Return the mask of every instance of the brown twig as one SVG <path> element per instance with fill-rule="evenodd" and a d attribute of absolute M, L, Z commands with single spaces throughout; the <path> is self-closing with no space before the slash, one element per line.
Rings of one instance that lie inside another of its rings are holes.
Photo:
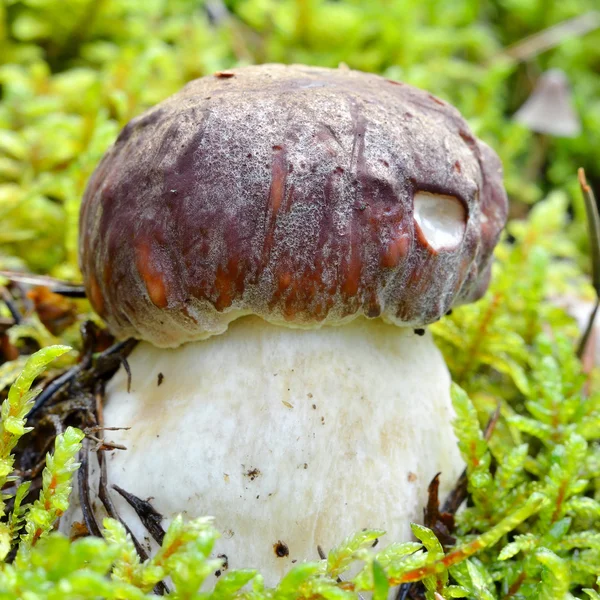
<path fill-rule="evenodd" d="M 95 450 L 97 451 L 102 450 L 102 451 L 123 450 L 127 450 L 127 446 L 113 442 L 107 441 L 92 434 L 86 434 L 87 438 L 97 443 Z"/>
<path fill-rule="evenodd" d="M 150 502 L 143 500 L 132 494 L 115 484 L 111 487 L 116 490 L 128 503 L 133 508 L 143 524 L 156 542 L 161 546 L 165 535 L 165 531 L 160 524 L 164 517 L 154 509 Z"/>
<path fill-rule="evenodd" d="M 15 304 L 14 300 L 9 292 L 3 285 L 0 289 L 0 295 L 3 301 L 6 305 L 13 319 L 15 324 L 19 324 L 23 321 L 23 317 L 21 313 Z"/>
<path fill-rule="evenodd" d="M 513 597 L 518 591 L 525 580 L 527 575 L 524 571 L 519 574 L 517 578 L 509 588 L 507 594 L 503 598 L 503 600 L 507 600 Z"/>
<path fill-rule="evenodd" d="M 30 420 L 38 425 L 33 432 L 34 440 L 25 447 L 16 449 L 16 468 L 32 477 L 31 491 L 40 490 L 42 483 L 41 467 L 48 444 L 67 423 L 85 430 L 103 430 L 103 414 L 101 400 L 104 384 L 118 369 L 122 360 L 136 345 L 135 339 L 120 342 L 97 354 L 97 346 L 105 343 L 93 323 L 88 323 L 82 328 L 83 346 L 81 362 L 50 382 L 39 396 Z M 119 517 L 107 489 L 106 466 L 103 452 L 93 447 L 89 437 L 84 439 L 80 457 L 81 466 L 77 476 L 77 481 L 84 524 L 79 529 L 95 536 L 102 535 L 91 501 L 90 478 L 90 452 L 97 451 L 100 476 L 100 491 L 98 495 L 108 515 L 120 521 L 128 532 L 142 560 L 146 560 L 148 556 L 129 528 Z M 155 586 L 155 593 L 162 595 L 169 590 L 162 582 Z M 54 426 L 50 436 L 43 425 L 48 421 Z"/>
<path fill-rule="evenodd" d="M 110 427 L 92 426 L 94 427 L 89 427 L 85 429 L 84 433 L 88 434 L 89 433 L 93 433 L 101 431 L 127 431 L 131 429 L 131 427 Z"/>
<path fill-rule="evenodd" d="M 115 371 L 122 364 L 122 359 L 128 356 L 138 343 L 138 340 L 131 338 L 115 344 L 97 356 L 94 367 L 97 373 L 102 379 L 110 378 Z"/>
<path fill-rule="evenodd" d="M 24 470 L 15 467 L 16 474 L 23 479 L 32 480 L 36 478 L 43 470 L 46 464 L 47 454 L 55 444 L 56 436 L 64 434 L 65 426 L 62 420 L 58 415 L 48 414 L 38 424 L 38 426 L 46 423 L 50 423 L 54 429 L 55 435 L 50 435 L 43 439 L 42 442 L 36 450 L 35 454 L 38 458 L 37 463 L 32 467 Z"/>
<path fill-rule="evenodd" d="M 428 501 L 424 511 L 424 525 L 432 530 L 444 548 L 454 545 L 457 540 L 451 535 L 454 530 L 454 513 L 444 511 L 440 511 L 439 495 L 440 475 L 442 473 L 437 473 L 428 486 Z"/>
<path fill-rule="evenodd" d="M 89 387 L 89 383 L 111 376 L 125 358 L 137 344 L 137 340 L 129 339 L 115 344 L 92 360 L 91 352 L 85 355 L 81 362 L 54 379 L 37 397 L 34 405 L 28 415 L 28 420 L 37 413 L 68 384 L 77 384 L 84 389 Z"/>
<path fill-rule="evenodd" d="M 89 443 L 84 439 L 82 447 L 79 453 L 79 459 L 80 465 L 77 477 L 78 481 L 79 499 L 84 522 L 91 535 L 98 537 L 102 537 L 90 500 L 89 479 Z"/>
<path fill-rule="evenodd" d="M 63 387 L 77 378 L 82 373 L 86 370 L 89 365 L 86 361 L 76 365 L 51 381 L 37 397 L 33 407 L 27 415 L 28 420 L 38 413 L 46 403 L 58 393 Z"/>
<path fill-rule="evenodd" d="M 132 374 L 130 366 L 128 361 L 126 357 L 122 355 L 121 360 L 121 364 L 127 375 L 127 392 L 129 393 L 131 392 Z"/>
<path fill-rule="evenodd" d="M 105 455 L 102 450 L 97 450 L 96 453 L 99 469 L 99 478 L 98 495 L 108 514 L 112 518 L 122 522 L 111 499 L 108 491 L 107 474 Z M 103 383 L 99 383 L 96 388 L 95 398 L 96 412 L 96 416 L 99 426 L 103 426 L 103 408 L 104 387 Z M 145 552 L 140 545 L 140 549 L 145 556 L 143 560 L 148 559 Z"/>
<path fill-rule="evenodd" d="M 398 590 L 396 596 L 396 600 L 406 600 L 410 591 L 411 591 L 412 584 L 410 583 L 404 583 L 406 584 L 401 584 L 398 588 Z"/>
<path fill-rule="evenodd" d="M 85 288 L 81 285 L 74 284 L 68 281 L 57 279 L 52 277 L 11 271 L 0 270 L 0 276 L 12 281 L 29 285 L 49 287 L 54 293 L 69 297 L 78 298 L 86 298 Z"/>

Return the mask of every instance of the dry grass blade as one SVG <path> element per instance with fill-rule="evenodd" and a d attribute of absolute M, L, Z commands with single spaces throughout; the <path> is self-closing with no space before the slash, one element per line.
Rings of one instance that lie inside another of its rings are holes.
<path fill-rule="evenodd" d="M 528 60 L 544 52 L 557 46 L 569 38 L 582 36 L 600 27 L 600 12 L 596 11 L 591 11 L 552 26 L 528 37 L 505 49 L 500 56 L 505 56 L 518 61 Z"/>
<path fill-rule="evenodd" d="M 590 255 L 592 270 L 592 284 L 596 293 L 596 300 L 594 308 L 589 318 L 588 323 L 580 341 L 577 352 L 579 359 L 583 356 L 591 333 L 597 312 L 600 305 L 600 217 L 596 200 L 593 191 L 587 182 L 584 169 L 580 168 L 578 171 L 578 177 L 585 204 L 588 221 L 588 225 L 590 249 Z"/>

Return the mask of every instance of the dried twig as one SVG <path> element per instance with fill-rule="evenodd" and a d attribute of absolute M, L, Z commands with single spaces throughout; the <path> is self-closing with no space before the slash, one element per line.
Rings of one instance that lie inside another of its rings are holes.
<path fill-rule="evenodd" d="M 428 501 L 424 511 L 424 525 L 432 530 L 445 549 L 455 544 L 456 540 L 451 534 L 454 530 L 454 514 L 466 497 L 467 487 L 466 469 L 461 475 L 452 492 L 444 505 L 444 508 L 440 512 L 439 497 L 439 483 L 440 473 L 436 474 L 428 486 Z M 414 598 L 417 592 L 418 582 L 400 584 L 396 596 L 396 600 L 404 600 L 410 597 Z"/>
<path fill-rule="evenodd" d="M 72 381 L 84 371 L 90 365 L 85 361 L 73 367 L 54 379 L 37 397 L 33 407 L 28 414 L 26 418 L 30 419 L 55 395 L 67 384 Z"/>
<path fill-rule="evenodd" d="M 23 317 L 21 313 L 17 307 L 11 295 L 7 289 L 3 285 L 0 289 L 0 295 L 3 301 L 6 305 L 13 319 L 15 324 L 19 324 L 23 321 Z"/>
<path fill-rule="evenodd" d="M 111 375 L 116 370 L 123 360 L 137 344 L 137 340 L 128 339 L 122 342 L 118 342 L 92 360 L 91 353 L 84 355 L 82 361 L 52 381 L 38 396 L 34 405 L 28 415 L 29 419 L 33 416 L 66 385 L 78 381 L 85 389 L 87 381 L 93 382 Z"/>
<path fill-rule="evenodd" d="M 128 361 L 126 357 L 122 355 L 121 360 L 121 364 L 125 371 L 127 375 L 127 392 L 129 393 L 131 392 L 131 388 L 132 376 L 131 369 Z"/>
<path fill-rule="evenodd" d="M 113 442 L 111 442 L 88 433 L 86 436 L 89 439 L 97 443 L 95 450 L 97 451 L 101 450 L 103 451 L 122 450 L 126 450 L 127 448 L 126 446 Z"/>
<path fill-rule="evenodd" d="M 451 534 L 454 529 L 454 513 L 442 511 L 440 511 L 439 496 L 440 473 L 437 473 L 428 486 L 428 501 L 424 511 L 424 522 L 425 526 L 431 529 L 444 547 L 455 545 L 456 540 Z"/>
<path fill-rule="evenodd" d="M 528 60 L 542 53 L 559 45 L 570 38 L 582 36 L 600 27 L 600 12 L 596 11 L 589 12 L 557 24 L 532 35 L 506 48 L 496 58 L 505 56 L 518 61 L 523 61 Z"/>
<path fill-rule="evenodd" d="M 108 491 L 107 478 L 107 473 L 105 455 L 102 450 L 97 450 L 96 453 L 99 469 L 99 480 L 98 495 L 107 512 L 110 517 L 122 522 L 111 499 Z M 103 408 L 104 387 L 103 383 L 98 383 L 95 394 L 96 416 L 99 426 L 103 427 Z M 140 550 L 146 555 L 140 545 Z"/>
<path fill-rule="evenodd" d="M 0 270 L 0 276 L 1 276 L 11 281 L 30 285 L 47 287 L 55 293 L 65 296 L 75 298 L 86 298 L 85 288 L 81 285 L 74 284 L 68 281 L 57 279 L 52 277 L 12 271 L 8 271 Z"/>
<path fill-rule="evenodd" d="M 97 356 L 94 362 L 94 367 L 97 375 L 104 379 L 106 376 L 110 377 L 122 363 L 122 360 L 128 356 L 138 343 L 138 340 L 131 338 L 115 344 Z"/>
<path fill-rule="evenodd" d="M 398 588 L 398 590 L 396 596 L 396 600 L 406 600 L 410 591 L 411 586 L 413 585 L 410 583 L 404 583 L 406 584 L 401 584 Z"/>
<path fill-rule="evenodd" d="M 404 583 L 399 586 L 394 600 L 425 600 L 424 589 L 422 583 L 418 582 L 413 582 L 411 583 Z"/>
<path fill-rule="evenodd" d="M 154 509 L 150 502 L 143 500 L 132 494 L 115 484 L 111 487 L 116 490 L 128 503 L 133 508 L 143 524 L 156 542 L 161 545 L 165 536 L 165 532 L 161 525 L 161 521 L 163 520 L 163 516 Z"/>
<path fill-rule="evenodd" d="M 89 433 L 93 433 L 101 431 L 127 431 L 131 429 L 131 427 L 110 427 L 92 426 L 94 427 L 89 427 L 85 429 L 84 433 L 89 434 Z"/>
<path fill-rule="evenodd" d="M 91 321 L 87 321 L 81 326 L 81 331 L 83 342 L 83 350 L 81 362 L 54 379 L 38 396 L 32 408 L 27 416 L 28 420 L 32 417 L 56 394 L 67 384 L 73 381 L 87 369 L 91 366 L 94 346 L 96 340 L 97 328 Z"/>
<path fill-rule="evenodd" d="M 85 525 L 90 534 L 97 537 L 101 537 L 101 533 L 92 508 L 90 499 L 89 480 L 89 442 L 84 439 L 82 447 L 79 453 L 79 459 L 80 465 L 77 477 L 78 481 L 79 499 Z"/>

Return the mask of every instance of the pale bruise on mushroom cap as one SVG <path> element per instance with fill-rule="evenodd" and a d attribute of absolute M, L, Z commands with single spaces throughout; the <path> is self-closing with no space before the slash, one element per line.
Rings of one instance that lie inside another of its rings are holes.
<path fill-rule="evenodd" d="M 443 491 L 450 487 L 463 468 L 452 431 L 448 371 L 429 335 L 417 329 L 438 319 L 455 304 L 477 299 L 487 287 L 492 252 L 507 216 L 500 162 L 494 152 L 474 137 L 455 108 L 421 90 L 363 72 L 265 64 L 191 81 L 183 90 L 127 125 L 90 180 L 81 211 L 81 265 L 90 299 L 116 335 L 145 339 L 130 356 L 132 386 L 129 394 L 126 375 L 120 371 L 107 388 L 105 425 L 132 428 L 110 437 L 128 448 L 108 455 L 108 479 L 141 498 L 152 497 L 153 506 L 168 519 L 181 512 L 188 517 L 212 514 L 222 534 L 215 553 L 227 555 L 230 568 L 259 568 L 271 585 L 296 561 L 317 559 L 317 544 L 326 550 L 362 527 L 387 529 L 390 541 L 408 539 L 410 520 L 420 521 L 428 482 L 441 470 Z M 147 537 L 131 509 L 115 498 L 136 536 Z"/>

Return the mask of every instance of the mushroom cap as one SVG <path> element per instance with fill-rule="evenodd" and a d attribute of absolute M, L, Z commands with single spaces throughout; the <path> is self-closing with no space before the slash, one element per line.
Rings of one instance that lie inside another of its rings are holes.
<path fill-rule="evenodd" d="M 551 69 L 541 75 L 531 95 L 515 114 L 513 118 L 533 131 L 560 137 L 576 137 L 581 131 L 581 126 L 579 118 L 575 110 L 567 77 L 564 72 L 559 69 Z"/>
<path fill-rule="evenodd" d="M 486 145 L 475 138 L 456 109 L 425 91 L 371 74 L 302 66 L 265 65 L 241 68 L 192 81 L 179 92 L 130 122 L 96 169 L 85 192 L 80 219 L 80 263 L 90 301 L 115 334 L 145 339 L 166 348 L 223 332 L 232 320 L 251 313 L 273 323 L 301 327 L 341 324 L 362 315 L 400 325 L 420 326 L 437 320 L 455 304 L 479 298 L 487 286 L 492 252 L 506 219 L 507 203 L 498 156 Z"/>

